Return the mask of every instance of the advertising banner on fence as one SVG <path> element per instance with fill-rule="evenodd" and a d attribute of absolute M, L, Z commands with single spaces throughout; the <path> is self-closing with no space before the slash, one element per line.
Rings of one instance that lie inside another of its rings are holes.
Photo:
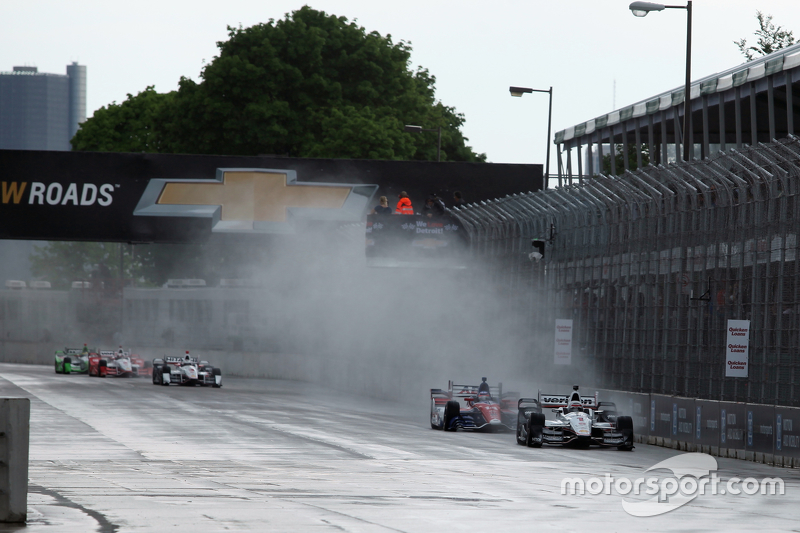
<path fill-rule="evenodd" d="M 800 457 L 800 409 L 788 407 L 775 406 L 775 435 L 774 454 L 786 457 L 792 457 L 796 458 Z M 797 428 L 793 422 L 798 421 Z"/>
<path fill-rule="evenodd" d="M 555 336 L 554 363 L 558 365 L 571 365 L 572 330 L 573 326 L 573 320 L 569 319 L 556 319 L 555 328 Z"/>
<path fill-rule="evenodd" d="M 720 402 L 720 420 L 721 424 L 720 433 L 720 447 L 724 448 L 742 450 L 746 449 L 746 404 L 742 403 L 726 402 Z"/>
<path fill-rule="evenodd" d="M 725 359 L 725 377 L 748 377 L 748 364 L 749 336 L 750 320 L 728 320 L 728 328 Z"/>
<path fill-rule="evenodd" d="M 775 406 L 754 404 L 747 404 L 746 419 L 746 450 L 751 451 L 772 454 L 774 451 L 776 430 L 775 425 L 776 419 Z"/>
<path fill-rule="evenodd" d="M 701 445 L 718 447 L 720 443 L 720 430 L 721 426 L 720 415 L 720 402 L 711 400 L 707 400 L 695 399 L 695 414 L 696 418 L 695 431 L 695 443 Z"/>

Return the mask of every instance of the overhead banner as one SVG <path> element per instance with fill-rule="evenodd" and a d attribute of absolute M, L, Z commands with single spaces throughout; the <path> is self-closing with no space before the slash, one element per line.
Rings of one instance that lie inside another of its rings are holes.
<path fill-rule="evenodd" d="M 231 234 L 261 244 L 273 241 L 272 234 L 290 234 L 327 229 L 337 229 L 365 223 L 363 218 L 378 203 L 377 196 L 386 195 L 392 203 L 401 191 L 409 194 L 414 206 L 423 207 L 424 199 L 435 192 L 450 206 L 456 190 L 469 202 L 542 188 L 542 166 L 481 163 L 371 160 L 314 159 L 267 156 L 243 156 L 14 150 L 0 150 L 0 239 L 132 242 L 136 243 L 206 243 L 213 234 Z M 420 243 L 428 247 L 436 245 L 437 238 Z"/>
<path fill-rule="evenodd" d="M 555 328 L 555 340 L 554 363 L 558 365 L 571 365 L 573 319 L 556 319 Z"/>
<path fill-rule="evenodd" d="M 376 215 L 367 215 L 366 234 L 366 257 L 368 266 L 403 266 L 410 267 L 419 266 L 465 268 L 470 260 L 466 233 L 458 220 L 447 215 L 432 217 L 413 215 Z"/>
<path fill-rule="evenodd" d="M 748 361 L 750 320 L 728 320 L 728 326 L 725 361 L 725 377 L 748 377 Z"/>

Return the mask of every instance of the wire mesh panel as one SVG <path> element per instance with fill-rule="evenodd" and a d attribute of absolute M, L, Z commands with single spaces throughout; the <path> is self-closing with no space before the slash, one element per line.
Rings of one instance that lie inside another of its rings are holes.
<path fill-rule="evenodd" d="M 555 318 L 573 318 L 573 340 L 580 363 L 594 370 L 601 386 L 639 392 L 674 394 L 720 400 L 800 405 L 794 380 L 800 373 L 800 269 L 797 264 L 799 222 L 793 211 L 800 209 L 800 139 L 791 136 L 783 141 L 719 153 L 714 159 L 658 167 L 650 166 L 616 177 L 600 176 L 577 185 L 511 196 L 451 210 L 469 232 L 475 264 L 485 265 L 492 280 L 529 293 L 528 317 L 530 328 L 552 332 Z M 728 320 L 750 320 L 748 378 L 725 377 Z M 532 255 L 532 239 L 547 241 L 545 257 L 539 261 Z"/>

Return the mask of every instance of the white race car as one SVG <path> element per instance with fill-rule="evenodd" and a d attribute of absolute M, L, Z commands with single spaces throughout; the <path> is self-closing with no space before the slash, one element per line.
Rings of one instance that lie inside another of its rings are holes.
<path fill-rule="evenodd" d="M 618 416 L 614 402 L 598 402 L 597 395 L 589 397 L 581 397 L 578 391 L 579 387 L 575 385 L 571 394 L 566 396 L 539 393 L 539 399 L 521 398 L 518 403 L 517 444 L 540 448 L 543 444 L 566 445 L 587 448 L 592 445 L 607 446 L 615 446 L 620 450 L 629 451 L 634 448 L 634 435 L 632 418 L 628 416 Z M 542 408 L 551 408 L 556 418 L 546 421 Z"/>
<path fill-rule="evenodd" d="M 195 385 L 210 386 L 221 389 L 221 370 L 211 365 L 206 361 L 200 361 L 196 358 L 191 356 L 187 350 L 184 357 L 170 357 L 166 356 L 162 359 L 153 359 L 153 384 L 164 385 L 168 386 L 173 383 L 181 385 Z"/>

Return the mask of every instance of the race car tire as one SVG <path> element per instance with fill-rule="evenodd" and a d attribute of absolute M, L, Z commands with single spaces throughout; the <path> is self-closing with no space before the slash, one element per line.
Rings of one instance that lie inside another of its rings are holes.
<path fill-rule="evenodd" d="M 617 449 L 621 451 L 631 451 L 634 447 L 634 432 L 632 418 L 629 416 L 617 416 L 617 429 L 622 433 L 625 440 L 623 445 L 618 446 Z"/>
<path fill-rule="evenodd" d="M 516 432 L 516 441 L 518 445 L 526 446 L 526 438 L 522 438 L 522 429 L 525 425 L 524 411 L 520 410 L 517 421 Z"/>
<path fill-rule="evenodd" d="M 104 368 L 107 369 L 107 361 L 105 360 L 100 360 L 98 363 L 98 376 L 101 377 L 107 377 L 107 375 L 103 370 Z"/>
<path fill-rule="evenodd" d="M 460 405 L 458 401 L 454 400 L 451 400 L 446 403 L 444 411 L 443 431 L 457 431 L 457 427 L 451 424 L 452 420 L 454 420 L 460 413 Z"/>
<path fill-rule="evenodd" d="M 213 367 L 211 372 L 213 376 L 221 376 L 221 369 L 214 367 Z M 211 385 L 214 388 L 221 388 L 223 384 L 217 384 L 215 383 Z M 216 382 L 216 377 L 215 380 Z"/>
<path fill-rule="evenodd" d="M 160 372 L 160 368 L 156 366 L 153 370 L 152 375 L 152 382 L 155 386 L 159 384 Z"/>
<path fill-rule="evenodd" d="M 58 367 L 58 362 L 54 362 L 54 369 L 56 374 L 58 374 L 60 373 Z"/>
<path fill-rule="evenodd" d="M 526 446 L 530 447 L 539 448 L 542 446 L 542 435 L 545 422 L 545 416 L 541 413 L 531 413 L 528 425 L 528 430 L 526 438 Z"/>

